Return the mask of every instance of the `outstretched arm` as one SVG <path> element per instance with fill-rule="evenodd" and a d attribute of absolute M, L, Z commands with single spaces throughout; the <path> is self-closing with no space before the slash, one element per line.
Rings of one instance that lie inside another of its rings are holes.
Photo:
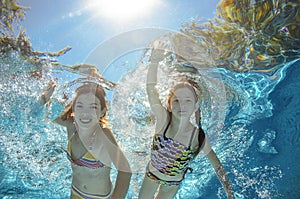
<path fill-rule="evenodd" d="M 125 155 L 122 150 L 118 147 L 117 150 L 117 154 L 114 155 L 118 158 L 114 162 L 118 170 L 115 187 L 114 191 L 112 195 L 112 198 L 121 199 L 126 198 L 126 197 L 129 187 L 132 174 L 132 172 L 128 161 Z"/>
<path fill-rule="evenodd" d="M 107 145 L 107 149 L 111 159 L 113 163 L 118 171 L 114 191 L 111 198 L 114 199 L 123 199 L 126 197 L 129 187 L 132 173 L 129 162 L 128 161 L 125 155 L 119 146 L 111 131 L 108 129 L 104 129 L 104 132 L 107 137 L 109 141 L 109 144 Z"/>
<path fill-rule="evenodd" d="M 126 198 L 127 193 L 129 188 L 131 176 L 133 174 L 126 172 L 122 171 L 118 171 L 117 178 L 116 177 L 116 182 L 113 194 L 112 195 L 112 199 L 122 199 Z"/>
<path fill-rule="evenodd" d="M 218 178 L 225 190 L 228 198 L 230 199 L 234 199 L 234 194 L 228 177 L 226 171 L 225 171 L 223 166 L 213 150 L 211 149 L 209 153 L 206 155 L 213 167 Z"/>

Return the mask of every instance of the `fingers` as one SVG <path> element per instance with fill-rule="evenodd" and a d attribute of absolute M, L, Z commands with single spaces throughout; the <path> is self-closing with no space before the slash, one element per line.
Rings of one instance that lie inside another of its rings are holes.
<path fill-rule="evenodd" d="M 49 87 L 49 89 L 52 88 L 56 87 L 56 84 L 54 80 L 50 80 L 48 84 L 47 90 Z"/>
<path fill-rule="evenodd" d="M 168 48 L 167 44 L 162 41 L 158 40 L 157 40 L 153 42 L 152 46 L 152 50 L 150 60 L 152 62 L 158 62 L 163 60 L 170 52 L 169 48 Z"/>

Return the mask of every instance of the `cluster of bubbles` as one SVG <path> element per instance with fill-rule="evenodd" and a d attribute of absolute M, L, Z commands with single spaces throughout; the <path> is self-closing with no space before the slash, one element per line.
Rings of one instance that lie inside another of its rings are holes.
<path fill-rule="evenodd" d="M 63 150 L 65 143 L 65 134 L 63 130 L 53 125 L 49 125 L 45 108 L 40 104 L 39 97 L 46 83 L 52 78 L 46 74 L 41 77 L 37 77 L 27 73 L 17 73 L 24 67 L 28 68 L 28 65 L 22 63 L 21 59 L 17 56 L 14 61 L 10 66 L 14 66 L 13 74 L 8 75 L 8 66 L 0 81 L 0 98 L 1 102 L 0 109 L 0 139 L 1 170 L 5 171 L 1 177 L 0 189 L 2 194 L 7 195 L 21 194 L 20 196 L 32 197 L 37 192 L 43 190 L 50 195 L 52 191 L 45 187 L 57 187 L 57 192 L 67 188 L 67 183 L 70 179 L 66 180 L 66 173 L 69 173 L 69 167 L 63 155 Z M 1 69 L 6 66 L 1 60 Z M 55 185 L 58 181 L 62 182 L 59 186 Z M 13 64 L 20 61 L 18 65 Z"/>

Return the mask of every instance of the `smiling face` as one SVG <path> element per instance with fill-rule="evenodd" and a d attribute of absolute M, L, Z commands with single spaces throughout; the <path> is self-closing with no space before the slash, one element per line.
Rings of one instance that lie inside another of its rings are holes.
<path fill-rule="evenodd" d="M 78 96 L 73 108 L 75 121 L 79 127 L 86 129 L 94 127 L 94 126 L 99 124 L 99 118 L 103 116 L 105 113 L 105 108 L 102 108 L 101 105 L 100 100 L 92 93 L 86 93 Z"/>
<path fill-rule="evenodd" d="M 175 117 L 180 118 L 189 118 L 197 109 L 197 102 L 196 97 L 192 90 L 190 88 L 186 87 L 181 87 L 183 88 L 178 88 L 173 91 L 173 94 L 169 101 L 170 105 L 170 110 Z"/>

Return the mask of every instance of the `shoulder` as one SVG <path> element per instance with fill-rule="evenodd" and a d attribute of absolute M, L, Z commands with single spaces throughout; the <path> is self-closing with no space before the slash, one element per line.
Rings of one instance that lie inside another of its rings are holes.
<path fill-rule="evenodd" d="M 151 109 L 152 113 L 156 116 L 155 117 L 159 118 L 166 117 L 169 113 L 169 112 L 162 104 L 158 103 L 152 103 L 151 105 Z"/>
<path fill-rule="evenodd" d="M 56 123 L 62 126 L 64 126 L 68 128 L 74 125 L 74 120 L 72 119 L 68 119 L 64 120 L 60 117 L 58 117 L 53 121 Z"/>
<path fill-rule="evenodd" d="M 209 153 L 212 149 L 208 139 L 206 135 L 203 142 L 203 143 L 201 147 L 201 152 L 205 154 L 205 155 L 209 154 Z"/>
<path fill-rule="evenodd" d="M 69 120 L 64 120 L 64 126 L 66 127 L 69 139 L 76 131 L 77 131 L 75 126 L 74 121 L 73 119 L 67 119 Z"/>
<path fill-rule="evenodd" d="M 205 153 L 206 154 L 205 150 L 206 151 L 209 150 L 211 148 L 209 143 L 208 140 L 207 136 L 204 132 L 202 128 L 197 128 L 196 126 L 195 133 L 193 138 L 192 147 L 193 149 L 197 149 Z"/>
<path fill-rule="evenodd" d="M 74 128 L 75 127 L 75 123 L 73 119 L 67 119 L 69 120 L 64 120 L 65 122 L 66 127 L 69 128 Z"/>
<path fill-rule="evenodd" d="M 117 142 L 112 131 L 110 131 L 112 130 L 108 128 L 104 128 L 102 129 L 107 138 L 113 143 L 117 145 Z"/>
<path fill-rule="evenodd" d="M 163 109 L 165 110 L 161 112 L 161 114 L 156 115 L 156 127 L 155 132 L 160 134 L 164 133 L 163 132 L 167 127 L 171 119 L 170 112 L 165 109 Z"/>

